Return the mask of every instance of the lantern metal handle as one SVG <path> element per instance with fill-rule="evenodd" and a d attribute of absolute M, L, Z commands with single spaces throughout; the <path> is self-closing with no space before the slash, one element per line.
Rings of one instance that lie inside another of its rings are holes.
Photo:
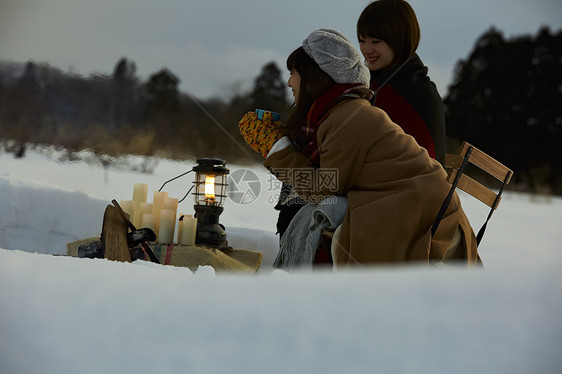
<path fill-rule="evenodd" d="M 192 169 L 173 178 L 164 182 L 164 183 L 157 192 L 161 192 L 163 188 L 166 184 L 184 176 L 194 171 Z M 178 199 L 178 203 L 181 203 L 189 194 L 192 190 L 193 190 L 194 186 L 191 186 L 191 187 L 185 195 L 179 200 Z"/>

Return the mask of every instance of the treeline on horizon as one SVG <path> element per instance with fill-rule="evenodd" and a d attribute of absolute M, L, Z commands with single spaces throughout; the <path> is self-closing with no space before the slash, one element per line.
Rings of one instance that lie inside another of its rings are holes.
<path fill-rule="evenodd" d="M 285 119 L 290 111 L 286 83 L 274 61 L 266 64 L 255 78 L 253 87 L 246 92 L 233 92 L 229 98 L 200 99 L 179 90 L 179 79 L 165 67 L 142 82 L 136 74 L 135 63 L 124 57 L 117 62 L 112 74 L 97 74 L 85 77 L 67 73 L 46 64 L 31 62 L 17 64 L 0 61 L 0 137 L 16 156 L 24 156 L 26 146 L 40 144 L 61 147 L 71 153 L 86 150 L 109 157 L 127 154 L 164 157 L 179 160 L 196 157 L 211 156 L 222 158 L 232 163 L 252 163 L 260 161 L 260 157 L 246 146 L 238 132 L 237 123 L 247 111 L 262 108 L 280 112 Z M 506 38 L 496 28 L 492 27 L 480 36 L 468 57 L 457 63 L 453 80 L 444 99 L 448 141 L 447 152 L 455 153 L 461 141 L 468 141 L 511 168 L 515 173 L 509 189 L 562 195 L 562 167 L 559 162 L 562 158 L 562 31 L 553 32 L 547 27 L 540 28 L 537 34 Z"/>
<path fill-rule="evenodd" d="M 273 108 L 285 115 L 290 108 L 281 72 L 273 62 L 265 65 L 256 80 L 252 92 L 234 92 L 228 100 L 216 98 L 202 100 L 179 90 L 179 79 L 166 67 L 154 73 L 144 82 L 137 76 L 135 63 L 122 57 L 116 64 L 112 74 L 96 74 L 86 77 L 66 73 L 50 65 L 31 62 L 16 64 L 0 63 L 0 138 L 17 141 L 16 148 L 22 148 L 17 144 L 46 144 L 63 147 L 70 152 L 86 150 L 111 156 L 127 154 L 183 159 L 196 155 L 214 156 L 240 162 L 255 162 L 258 158 L 245 145 L 238 133 L 238 122 L 246 112 L 255 108 Z"/>

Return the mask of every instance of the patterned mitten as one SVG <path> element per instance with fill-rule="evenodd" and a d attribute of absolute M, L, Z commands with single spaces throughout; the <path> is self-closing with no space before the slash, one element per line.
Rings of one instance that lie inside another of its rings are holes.
<path fill-rule="evenodd" d="M 265 158 L 277 140 L 281 138 L 282 136 L 279 129 L 280 125 L 280 121 L 272 122 L 272 116 L 271 112 L 265 112 L 263 115 L 263 120 L 258 120 L 258 115 L 254 112 L 247 112 L 239 123 L 239 131 L 250 148 L 262 155 Z"/>

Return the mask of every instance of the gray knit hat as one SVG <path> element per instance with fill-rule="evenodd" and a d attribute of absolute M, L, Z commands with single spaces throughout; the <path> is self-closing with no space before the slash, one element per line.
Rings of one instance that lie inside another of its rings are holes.
<path fill-rule="evenodd" d="M 366 67 L 360 54 L 353 46 L 350 40 L 344 34 L 332 29 L 318 29 L 310 34 L 303 42 L 303 47 L 305 51 L 319 66 L 322 70 L 326 73 L 337 83 L 361 83 L 368 87 L 370 84 L 370 73 L 367 67 Z"/>

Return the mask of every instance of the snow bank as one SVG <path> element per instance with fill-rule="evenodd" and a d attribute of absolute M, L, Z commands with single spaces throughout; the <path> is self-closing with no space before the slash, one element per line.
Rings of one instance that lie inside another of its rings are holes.
<path fill-rule="evenodd" d="M 323 272 L 290 274 L 270 268 L 277 251 L 277 239 L 273 231 L 276 216 L 269 201 L 275 190 L 267 190 L 254 204 L 238 205 L 228 201 L 220 220 L 226 225 L 229 243 L 235 247 L 265 251 L 262 271 L 254 275 L 215 275 L 212 268 L 202 267 L 194 274 L 188 269 L 142 262 L 126 263 L 48 255 L 64 253 L 66 242 L 100 234 L 103 211 L 111 199 L 130 199 L 134 182 L 148 183 L 151 189 L 158 189 L 162 182 L 186 170 L 185 164 L 162 161 L 152 175 L 96 167 L 82 163 L 60 164 L 33 154 L 19 161 L 0 154 L 0 294 L 0 373 L 141 373 L 145 372 L 186 373 L 390 372 L 397 373 L 558 373 L 562 365 L 562 297 L 562 231 L 562 198 L 534 202 L 523 194 L 506 194 L 488 229 L 480 248 L 485 268 L 399 266 L 362 268 L 343 273 Z M 483 222 L 488 210 L 470 197 L 460 196 L 475 230 Z M 171 195 L 182 196 L 190 182 L 185 182 Z M 264 172 L 255 168 L 265 187 L 268 183 Z"/>
<path fill-rule="evenodd" d="M 562 364 L 559 353 L 562 342 L 560 286 L 562 279 L 558 263 L 539 268 L 506 268 L 502 271 L 471 270 L 456 268 L 367 268 L 347 273 L 288 274 L 278 271 L 259 276 L 215 276 L 211 268 L 202 268 L 194 274 L 186 269 L 141 262 L 124 263 L 32 254 L 20 251 L 0 250 L 0 314 L 2 318 L 0 352 L 3 373 L 59 373 L 63 372 L 102 373 L 176 372 L 199 373 L 247 372 L 254 373 L 320 372 L 325 373 L 393 372 L 454 373 L 492 372 L 497 373 L 556 373 Z"/>

